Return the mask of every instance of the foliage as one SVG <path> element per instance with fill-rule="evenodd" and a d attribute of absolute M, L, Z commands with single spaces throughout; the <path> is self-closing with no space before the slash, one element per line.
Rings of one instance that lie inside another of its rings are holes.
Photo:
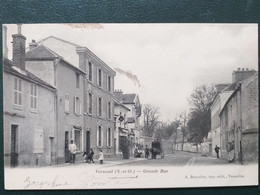
<path fill-rule="evenodd" d="M 195 143 L 196 145 L 202 142 L 204 137 L 207 137 L 208 133 L 210 130 L 211 126 L 211 122 L 210 107 L 216 94 L 215 88 L 213 86 L 201 85 L 194 90 L 190 97 L 189 102 L 192 107 L 189 115 L 189 119 L 187 123 L 187 125 L 189 132 L 188 141 L 191 142 Z"/>
<path fill-rule="evenodd" d="M 152 137 L 159 123 L 159 119 L 158 121 L 159 115 L 159 109 L 154 107 L 149 104 L 145 104 L 143 108 L 143 122 L 142 126 L 144 135 L 150 137 Z"/>
<path fill-rule="evenodd" d="M 130 140 L 126 137 L 121 137 L 119 144 L 119 150 L 122 151 L 123 155 L 124 160 L 125 159 L 129 159 L 130 155 L 130 151 L 131 145 L 132 145 Z"/>

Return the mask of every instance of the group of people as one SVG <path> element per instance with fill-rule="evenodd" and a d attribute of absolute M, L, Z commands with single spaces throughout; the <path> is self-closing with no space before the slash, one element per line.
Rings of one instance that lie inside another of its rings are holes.
<path fill-rule="evenodd" d="M 73 140 L 72 139 L 70 145 L 69 143 L 70 159 L 70 163 L 75 163 L 75 157 L 77 149 L 77 148 Z M 92 163 L 90 162 L 94 163 L 93 156 L 94 156 L 94 152 L 93 149 L 90 149 L 89 153 L 88 151 L 83 152 L 82 156 L 85 156 L 86 154 L 86 163 Z M 99 156 L 98 161 L 101 163 L 99 164 L 103 164 L 104 158 L 104 156 L 102 151 L 100 148 L 98 155 L 99 153 Z"/>
<path fill-rule="evenodd" d="M 230 163 L 235 161 L 235 157 L 234 146 L 234 141 L 230 142 L 229 142 L 228 157 L 228 162 Z M 221 148 L 216 145 L 214 149 L 216 153 L 218 159 L 220 159 L 219 155 L 220 149 Z"/>

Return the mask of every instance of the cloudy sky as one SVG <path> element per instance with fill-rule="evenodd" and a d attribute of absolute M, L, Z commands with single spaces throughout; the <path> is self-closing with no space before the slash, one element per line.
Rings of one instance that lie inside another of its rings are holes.
<path fill-rule="evenodd" d="M 117 71 L 117 75 L 115 79 L 115 89 L 122 89 L 124 93 L 138 93 L 142 104 L 150 104 L 160 109 L 161 120 L 173 120 L 179 113 L 184 111 L 188 112 L 189 106 L 187 100 L 193 89 L 200 85 L 205 84 L 230 83 L 231 79 L 232 71 L 240 67 L 258 70 L 258 29 L 257 24 L 87 24 L 83 25 L 75 24 L 22 24 L 22 34 L 27 37 L 26 45 L 33 39 L 38 41 L 52 35 L 79 45 L 87 47 L 106 63 Z M 17 33 L 17 26 L 12 24 L 7 24 L 8 32 L 7 38 L 10 60 L 12 57 L 11 35 Z"/>

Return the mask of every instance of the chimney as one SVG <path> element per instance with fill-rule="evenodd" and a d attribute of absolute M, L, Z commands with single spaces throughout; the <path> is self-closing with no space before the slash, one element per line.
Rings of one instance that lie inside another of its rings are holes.
<path fill-rule="evenodd" d="M 232 76 L 232 83 L 239 82 L 252 76 L 256 71 L 254 70 L 249 70 L 247 67 L 246 69 L 244 68 L 240 69 L 242 68 L 239 68 L 235 71 L 233 71 Z"/>
<path fill-rule="evenodd" d="M 5 26 L 3 26 L 3 46 L 2 44 L 3 50 L 3 56 L 4 58 L 8 58 L 8 54 L 7 39 L 7 27 Z"/>
<path fill-rule="evenodd" d="M 24 37 L 21 33 L 21 24 L 18 24 L 18 34 L 16 34 L 12 35 L 13 39 L 13 63 L 22 70 L 25 70 L 25 43 L 26 37 Z"/>
<path fill-rule="evenodd" d="M 30 51 L 38 46 L 38 45 L 35 40 L 32 40 L 31 44 L 30 42 L 29 45 L 29 51 Z"/>

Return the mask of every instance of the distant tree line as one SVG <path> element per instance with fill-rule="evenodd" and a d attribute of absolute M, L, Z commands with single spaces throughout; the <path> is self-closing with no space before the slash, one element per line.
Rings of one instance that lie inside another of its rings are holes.
<path fill-rule="evenodd" d="M 177 142 L 182 143 L 182 150 L 185 142 L 190 142 L 197 146 L 203 142 L 203 138 L 207 136 L 210 130 L 211 126 L 211 122 L 210 107 L 216 94 L 216 90 L 213 86 L 201 85 L 194 89 L 189 98 L 188 97 L 188 102 L 191 107 L 188 114 L 185 112 L 180 113 L 178 117 L 177 117 L 171 121 L 165 122 L 159 121 L 159 109 L 149 104 L 143 105 L 143 114 L 142 127 L 144 136 L 155 137 L 159 139 L 159 140 L 163 139 L 168 140 L 171 136 L 175 143 Z"/>

